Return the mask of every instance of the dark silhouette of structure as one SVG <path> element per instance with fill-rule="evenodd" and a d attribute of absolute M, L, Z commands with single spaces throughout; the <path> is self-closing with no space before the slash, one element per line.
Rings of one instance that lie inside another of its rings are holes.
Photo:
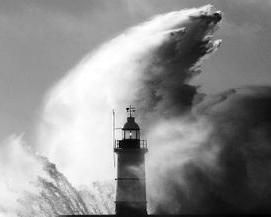
<path fill-rule="evenodd" d="M 147 142 L 144 140 L 140 140 L 140 130 L 139 125 L 135 122 L 135 118 L 133 115 L 136 109 L 130 106 L 127 110 L 128 115 L 127 120 L 122 129 L 122 140 L 114 140 L 114 151 L 117 156 L 117 167 L 116 190 L 116 199 L 115 203 L 116 215 L 123 215 L 127 216 L 132 215 L 147 215 L 146 191 L 145 176 L 145 153 L 148 151 L 147 146 Z"/>

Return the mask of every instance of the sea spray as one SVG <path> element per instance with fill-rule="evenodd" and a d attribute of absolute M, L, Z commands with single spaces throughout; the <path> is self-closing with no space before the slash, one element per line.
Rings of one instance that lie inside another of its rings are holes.
<path fill-rule="evenodd" d="M 112 182 L 89 183 L 87 187 L 80 187 L 80 190 L 73 187 L 63 174 L 58 171 L 55 165 L 47 160 L 46 158 L 34 153 L 23 141 L 22 136 L 15 136 L 15 135 L 2 142 L 1 147 L 1 159 L 0 163 L 1 179 L 0 186 L 1 190 L 0 205 L 0 216 L 14 216 L 27 217 L 31 216 L 48 217 L 69 214 L 79 215 L 86 214 L 114 214 L 114 209 L 113 205 L 114 201 L 113 197 L 114 193 Z"/>
<path fill-rule="evenodd" d="M 46 99 L 39 136 L 41 148 L 39 150 L 55 162 L 73 184 L 78 185 L 95 180 L 113 179 L 113 165 L 111 141 L 111 109 L 115 108 L 118 113 L 119 126 L 124 120 L 124 115 L 119 115 L 127 105 L 134 104 L 137 108 L 137 119 L 149 142 L 150 150 L 147 167 L 148 199 L 149 213 L 194 214 L 271 213 L 270 164 L 271 96 L 270 87 L 249 87 L 233 89 L 220 94 L 206 96 L 190 83 L 191 79 L 200 72 L 200 63 L 220 45 L 220 40 L 212 40 L 213 34 L 221 17 L 219 12 L 212 13 L 209 5 L 202 8 L 173 12 L 158 16 L 149 21 L 131 29 L 104 45 L 94 52 L 53 88 Z M 93 198 L 85 204 L 97 204 L 104 206 L 93 210 L 97 213 L 111 213 L 112 204 L 87 196 L 83 198 Z M 111 188 L 100 188 L 98 195 L 102 195 Z M 109 194 L 106 199 L 112 202 L 113 195 Z"/>
<path fill-rule="evenodd" d="M 89 55 L 65 77 L 49 91 L 44 104 L 44 110 L 39 130 L 38 145 L 38 150 L 54 162 L 73 184 L 77 185 L 84 184 L 97 180 L 110 180 L 114 179 L 114 173 L 112 153 L 111 112 L 113 108 L 116 110 L 119 127 L 125 121 L 125 114 L 123 110 L 128 104 L 136 104 L 138 119 L 147 134 L 159 117 L 163 116 L 167 117 L 184 112 L 192 105 L 193 98 L 196 93 L 196 87 L 189 84 L 190 79 L 200 72 L 199 63 L 202 57 L 216 49 L 221 41 L 212 41 L 212 35 L 220 18 L 211 11 L 211 5 L 204 7 L 172 12 L 157 16 L 150 20 L 128 30 L 105 44 Z"/>
<path fill-rule="evenodd" d="M 211 5 L 203 7 L 173 12 L 155 17 L 149 21 L 132 28 L 105 44 L 89 55 L 48 92 L 44 102 L 44 107 L 40 125 L 38 130 L 36 150 L 48 159 L 38 156 L 33 151 L 25 152 L 25 145 L 21 146 L 21 142 L 16 143 L 16 139 L 12 139 L 0 147 L 3 155 L 1 166 L 4 179 L 1 179 L 0 187 L 4 189 L 5 194 L 1 195 L 0 211 L 1 215 L 10 216 L 53 216 L 57 214 L 91 214 L 114 213 L 113 199 L 114 195 L 114 189 L 111 181 L 106 186 L 99 183 L 114 179 L 111 136 L 111 109 L 115 108 L 118 115 L 118 124 L 123 123 L 125 116 L 122 111 L 128 104 L 135 104 L 138 109 L 138 120 L 144 128 L 145 136 L 152 135 L 152 127 L 159 128 L 162 120 L 166 122 L 170 118 L 182 116 L 190 111 L 197 88 L 189 83 L 192 78 L 200 72 L 199 64 L 203 57 L 212 52 L 220 45 L 220 40 L 212 41 L 212 35 L 216 28 L 221 16 L 211 12 Z M 89 186 L 92 182 L 97 181 L 94 188 L 87 187 L 81 188 L 81 185 Z M 153 196 L 154 191 L 149 191 L 149 196 Z M 9 147 L 6 152 L 2 151 L 4 147 Z M 10 184 L 10 180 L 14 181 L 15 185 Z M 150 165 L 149 170 L 155 169 Z M 14 141 L 16 145 L 12 149 Z"/>
<path fill-rule="evenodd" d="M 150 150 L 149 169 L 149 200 L 153 213 L 160 214 L 222 214 L 271 214 L 271 190 L 270 186 L 271 176 L 270 170 L 271 164 L 270 158 L 271 154 L 270 142 L 271 117 L 270 112 L 271 106 L 271 86 L 248 86 L 228 90 L 224 92 L 206 96 L 193 105 L 192 111 L 181 118 L 175 118 L 157 125 L 152 133 L 152 142 L 156 144 L 158 150 Z"/>

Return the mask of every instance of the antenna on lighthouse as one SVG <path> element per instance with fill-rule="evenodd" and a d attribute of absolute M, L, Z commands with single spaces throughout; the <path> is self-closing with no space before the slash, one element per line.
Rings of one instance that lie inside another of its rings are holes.
<path fill-rule="evenodd" d="M 112 146 L 114 152 L 115 142 L 115 128 L 116 130 L 115 125 L 115 113 L 114 108 L 112 111 L 113 124 L 112 128 L 113 127 L 112 131 L 113 129 L 112 136 L 113 138 L 112 143 L 113 143 Z M 113 151 L 113 155 L 114 167 L 115 169 L 115 155 Z"/>

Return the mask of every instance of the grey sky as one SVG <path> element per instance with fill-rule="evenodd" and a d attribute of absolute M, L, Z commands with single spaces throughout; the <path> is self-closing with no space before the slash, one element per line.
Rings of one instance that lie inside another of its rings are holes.
<path fill-rule="evenodd" d="M 210 2 L 219 10 L 225 12 L 221 27 L 216 36 L 223 39 L 222 47 L 203 65 L 204 72 L 194 81 L 203 86 L 203 91 L 212 92 L 242 85 L 265 84 L 271 84 L 270 68 L 271 64 L 271 47 L 270 43 L 271 33 L 271 0 L 219 0 L 215 1 L 205 0 L 111 0 L 0 0 L 0 117 L 0 140 L 13 133 L 26 132 L 26 139 L 31 141 L 31 137 L 34 133 L 35 124 L 39 116 L 43 97 L 47 90 L 53 85 L 87 53 L 127 28 L 145 20 L 154 15 L 184 8 L 201 6 Z"/>

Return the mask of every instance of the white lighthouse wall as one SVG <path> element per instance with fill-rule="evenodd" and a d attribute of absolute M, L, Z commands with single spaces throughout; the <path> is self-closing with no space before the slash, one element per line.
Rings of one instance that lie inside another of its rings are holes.
<path fill-rule="evenodd" d="M 117 162 L 117 178 L 134 178 L 145 179 L 145 171 L 144 154 L 145 153 L 140 150 L 136 150 L 132 149 L 133 150 L 127 150 L 118 153 Z"/>
<path fill-rule="evenodd" d="M 146 196 L 145 175 L 144 152 L 141 150 L 136 150 L 127 150 L 118 153 L 117 157 L 117 188 L 116 201 L 137 202 L 146 202 Z"/>
<path fill-rule="evenodd" d="M 138 180 L 117 180 L 117 190 L 116 201 L 119 202 L 145 202 L 146 200 L 146 191 L 144 185 Z"/>

